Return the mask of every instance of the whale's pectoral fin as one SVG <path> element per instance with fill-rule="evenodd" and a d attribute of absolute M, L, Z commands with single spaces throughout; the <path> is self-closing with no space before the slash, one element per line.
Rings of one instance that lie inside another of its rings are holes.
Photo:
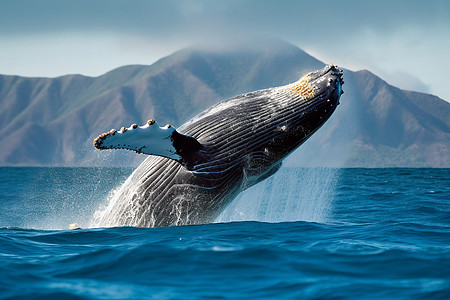
<path fill-rule="evenodd" d="M 140 126 L 133 124 L 128 128 L 122 127 L 121 131 L 112 130 L 97 137 L 94 141 L 94 146 L 98 149 L 123 149 L 132 150 L 138 153 L 161 156 L 169 158 L 179 162 L 185 165 L 192 165 L 205 159 L 204 155 L 201 151 L 203 147 L 194 137 L 184 135 L 177 132 L 172 126 L 168 125 L 161 127 L 153 120 L 149 120 L 146 125 Z"/>

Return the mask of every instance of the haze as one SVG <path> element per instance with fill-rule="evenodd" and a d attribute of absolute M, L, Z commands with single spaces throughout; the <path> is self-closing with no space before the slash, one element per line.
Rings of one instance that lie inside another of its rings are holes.
<path fill-rule="evenodd" d="M 256 0 L 238 1 L 178 1 L 172 0 L 158 1 L 92 0 L 66 1 L 46 0 L 40 1 L 2 0 L 0 4 L 0 74 L 8 74 L 38 77 L 52 77 L 76 73 L 91 76 L 97 76 L 117 67 L 130 64 L 151 64 L 158 59 L 184 47 L 196 44 L 222 46 L 231 41 L 254 38 L 279 38 L 295 45 L 327 63 L 334 63 L 353 70 L 368 69 L 392 84 L 401 88 L 434 94 L 446 100 L 450 101 L 450 86 L 447 81 L 450 64 L 448 53 L 450 46 L 450 1 L 345 1 L 260 1 Z"/>

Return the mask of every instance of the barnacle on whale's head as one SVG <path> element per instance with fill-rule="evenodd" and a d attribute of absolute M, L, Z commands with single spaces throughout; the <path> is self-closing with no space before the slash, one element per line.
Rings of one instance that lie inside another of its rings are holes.
<path fill-rule="evenodd" d="M 295 82 L 284 87 L 288 90 L 301 96 L 305 100 L 314 100 L 327 99 L 331 106 L 335 104 L 339 104 L 339 97 L 343 94 L 342 85 L 344 84 L 343 77 L 343 71 L 333 64 L 331 64 L 321 69 L 308 73 Z"/>

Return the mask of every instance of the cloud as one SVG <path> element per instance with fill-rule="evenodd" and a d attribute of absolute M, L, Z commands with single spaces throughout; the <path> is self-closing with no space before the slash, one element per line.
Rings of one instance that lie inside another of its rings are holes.
<path fill-rule="evenodd" d="M 412 74 L 406 73 L 408 72 L 398 70 L 398 71 L 387 73 L 384 72 L 378 75 L 382 78 L 387 82 L 392 85 L 393 85 L 402 89 L 422 92 L 425 93 L 430 93 L 431 91 L 430 86 L 424 83 L 421 79 L 417 77 Z"/>
<path fill-rule="evenodd" d="M 373 28 L 377 30 L 386 31 L 403 24 L 422 24 L 428 26 L 433 23 L 442 21 L 448 23 L 450 18 L 450 1 L 433 1 L 429 2 L 400 0 L 394 1 L 350 1 L 346 0 L 336 1 L 281 1 L 253 0 L 239 1 L 235 0 L 221 1 L 196 0 L 190 1 L 163 0 L 159 1 L 133 0 L 86 0 L 70 1 L 48 0 L 33 1 L 15 0 L 2 0 L 0 4 L 0 30 L 2 34 L 22 34 L 52 32 L 60 30 L 76 31 L 83 30 L 100 30 L 111 31 L 171 34 L 181 33 L 202 34 L 211 30 L 224 32 L 234 30 L 244 31 L 250 34 L 265 32 L 272 35 L 281 33 L 306 35 L 318 39 L 341 34 L 351 33 L 362 28 Z"/>
<path fill-rule="evenodd" d="M 394 1 L 360 1 L 342 0 L 338 1 L 240 0 L 215 1 L 201 0 L 184 1 L 168 0 L 153 1 L 141 0 L 85 0 L 71 1 L 49 0 L 30 1 L 22 0 L 1 0 L 0 5 L 0 40 L 2 72 L 17 73 L 4 59 L 13 60 L 24 71 L 27 67 L 24 62 L 40 53 L 47 58 L 47 67 L 40 66 L 38 61 L 31 61 L 30 67 L 35 66 L 34 73 L 65 67 L 59 62 L 65 60 L 81 68 L 60 70 L 59 74 L 78 72 L 97 75 L 123 63 L 137 63 L 148 64 L 160 57 L 192 44 L 225 41 L 238 37 L 242 39 L 249 37 L 277 37 L 292 43 L 309 52 L 324 61 L 336 63 L 351 69 L 369 69 L 377 73 L 392 74 L 403 72 L 417 78 L 437 94 L 450 100 L 450 87 L 443 92 L 445 68 L 450 69 L 448 56 L 450 29 L 450 1 L 443 0 L 427 1 L 400 0 Z M 59 65 L 51 66 L 53 58 L 45 56 L 50 51 Z M 410 63 L 420 66 L 420 70 L 411 70 Z M 101 57 L 89 53 L 89 48 L 95 53 L 104 53 Z M 29 50 L 19 49 L 22 45 L 31 45 Z M 88 66 L 90 71 L 83 71 L 82 66 Z"/>

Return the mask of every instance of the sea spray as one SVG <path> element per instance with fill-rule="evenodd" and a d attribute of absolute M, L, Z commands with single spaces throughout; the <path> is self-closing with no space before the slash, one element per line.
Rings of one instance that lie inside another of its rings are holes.
<path fill-rule="evenodd" d="M 103 227 L 101 226 L 101 222 L 105 217 L 105 216 L 112 206 L 118 199 L 119 191 L 124 188 L 125 182 L 124 183 L 110 191 L 105 199 L 99 206 L 99 207 L 94 213 L 91 220 L 90 219 L 90 223 L 89 227 L 92 228 Z"/>
<path fill-rule="evenodd" d="M 0 178 L 0 187 L 8 185 L 7 193 L 0 194 L 0 198 L 3 212 L 0 216 L 0 226 L 6 226 L 44 230 L 51 230 L 68 229 L 71 223 L 77 223 L 83 228 L 89 227 L 93 214 L 110 190 L 120 185 L 131 172 L 132 168 L 108 168 L 86 167 L 38 167 L 24 168 L 3 168 Z M 20 213 L 13 216 L 9 213 L 12 206 L 20 209 Z"/>
<path fill-rule="evenodd" d="M 323 223 L 331 220 L 332 204 L 335 190 L 339 176 L 339 170 L 328 168 L 283 168 L 266 180 L 248 189 L 240 194 L 219 216 L 215 222 L 250 221 L 273 222 L 296 221 L 307 221 Z"/>
<path fill-rule="evenodd" d="M 121 185 L 111 190 L 105 200 L 95 212 L 92 218 L 90 223 L 90 227 L 111 227 L 118 226 L 120 220 L 121 212 L 125 208 L 127 200 L 131 200 L 140 194 L 138 185 L 133 184 L 133 176 L 136 171 L 136 169 Z M 128 214 L 133 213 L 132 211 L 129 211 Z M 119 206 L 115 205 L 119 202 Z"/>
<path fill-rule="evenodd" d="M 339 175 L 338 169 L 324 168 L 283 168 L 266 180 L 246 190 L 237 196 L 215 221 L 216 222 L 250 221 L 271 222 L 298 221 L 308 221 L 322 223 L 329 221 L 332 210 L 332 203 L 335 189 Z M 95 213 L 90 223 L 90 227 L 106 227 L 117 226 L 120 222 L 120 216 L 132 215 L 138 212 L 132 207 L 127 206 L 126 202 L 136 197 L 140 197 L 141 192 L 133 177 L 138 175 L 134 173 L 120 186 L 112 190 Z M 122 212 L 127 209 L 126 215 Z"/>

